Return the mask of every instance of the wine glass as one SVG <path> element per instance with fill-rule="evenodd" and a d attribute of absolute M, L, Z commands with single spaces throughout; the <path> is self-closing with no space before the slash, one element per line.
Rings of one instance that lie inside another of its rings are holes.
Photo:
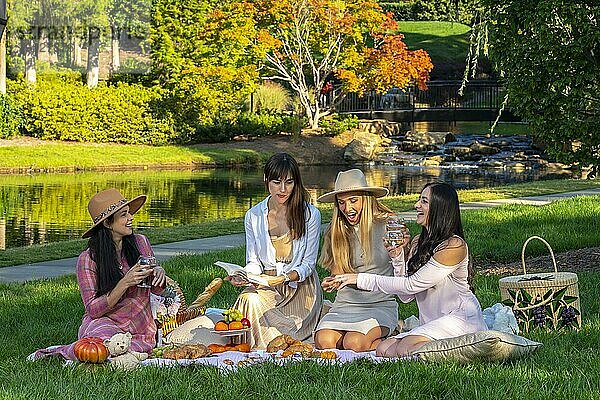
<path fill-rule="evenodd" d="M 404 242 L 404 231 L 406 227 L 404 219 L 395 214 L 391 214 L 387 219 L 386 224 L 386 233 L 385 240 L 388 245 L 395 248 L 401 246 Z"/>
<path fill-rule="evenodd" d="M 158 265 L 156 258 L 152 256 L 148 256 L 140 255 L 138 259 L 138 263 L 146 268 L 143 269 L 152 269 Z M 152 282 L 153 274 L 144 278 L 137 286 L 141 288 L 150 288 Z"/>

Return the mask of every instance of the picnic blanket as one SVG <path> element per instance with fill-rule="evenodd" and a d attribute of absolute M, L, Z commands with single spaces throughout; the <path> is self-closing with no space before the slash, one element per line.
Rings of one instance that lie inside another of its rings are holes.
<path fill-rule="evenodd" d="M 335 352 L 337 356 L 335 359 L 307 358 L 303 358 L 298 354 L 285 358 L 281 357 L 281 352 L 277 353 L 270 353 L 260 350 L 245 353 L 237 351 L 229 351 L 202 358 L 192 359 L 182 359 L 178 360 L 161 358 L 150 358 L 141 362 L 139 366 L 146 367 L 174 367 L 201 366 L 212 366 L 217 368 L 226 373 L 235 371 L 239 368 L 268 362 L 272 362 L 281 365 L 302 361 L 315 362 L 324 365 L 338 365 L 362 359 L 369 360 L 376 363 L 403 360 L 416 360 L 416 357 L 392 358 L 377 357 L 374 351 L 356 353 L 350 350 L 330 350 Z M 64 365 L 77 365 L 78 361 L 66 360 Z"/>
<path fill-rule="evenodd" d="M 260 350 L 256 350 L 248 353 L 244 353 L 237 351 L 229 351 L 202 358 L 192 359 L 184 359 L 176 360 L 160 358 L 151 358 L 141 362 L 141 366 L 166 367 L 170 367 L 200 365 L 213 366 L 225 371 L 234 371 L 238 368 L 268 362 L 273 362 L 280 365 L 302 361 L 316 362 L 322 364 L 329 365 L 342 364 L 362 359 L 370 360 L 375 363 L 400 360 L 403 358 L 395 358 L 393 359 L 375 356 L 375 351 L 363 352 L 358 353 L 351 350 L 332 350 L 338 356 L 334 359 L 310 358 L 304 358 L 298 354 L 285 358 L 281 357 L 281 352 L 275 353 L 270 353 Z M 406 359 L 416 359 L 413 357 L 407 357 Z"/>

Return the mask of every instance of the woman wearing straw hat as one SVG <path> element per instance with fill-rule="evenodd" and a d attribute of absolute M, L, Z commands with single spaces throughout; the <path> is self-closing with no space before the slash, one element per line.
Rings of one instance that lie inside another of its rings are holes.
<path fill-rule="evenodd" d="M 252 348 L 265 349 L 270 341 L 281 334 L 287 334 L 302 341 L 311 337 L 321 312 L 322 304 L 322 291 L 316 269 L 321 226 L 320 211 L 309 203 L 309 195 L 303 184 L 297 162 L 289 154 L 279 153 L 269 158 L 264 168 L 264 180 L 269 196 L 249 210 L 245 216 L 246 252 L 246 272 L 261 276 L 268 281 L 268 286 L 252 285 L 247 281 L 232 277 L 225 278 L 237 286 L 247 286 L 238 298 L 233 307 L 238 309 L 251 321 L 251 333 L 248 339 Z"/>
<path fill-rule="evenodd" d="M 393 270 L 390 264 L 390 256 L 383 242 L 386 219 L 392 211 L 378 202 L 377 198 L 385 196 L 388 192 L 386 188 L 369 186 L 362 171 L 354 169 L 339 173 L 335 182 L 335 190 L 318 198 L 319 202 L 335 202 L 332 220 L 326 232 L 320 262 L 333 276 L 324 279 L 322 285 L 325 290 L 333 290 L 331 285 L 338 274 L 364 272 L 393 276 Z M 315 343 L 318 348 L 334 348 L 361 351 L 372 350 L 396 328 L 398 320 L 398 310 L 394 295 L 359 290 L 355 287 L 345 286 L 338 291 L 332 307 L 321 319 L 315 333 Z"/>
<path fill-rule="evenodd" d="M 165 271 L 160 267 L 149 268 L 137 262 L 140 256 L 153 257 L 153 251 L 147 238 L 139 234 L 133 234 L 132 226 L 133 216 L 146 201 L 146 196 L 142 195 L 130 200 L 125 199 L 118 190 L 111 188 L 98 193 L 90 199 L 88 209 L 94 225 L 83 234 L 83 238 L 89 238 L 87 249 L 82 252 L 77 260 L 76 273 L 85 311 L 78 334 L 79 338 L 90 337 L 109 338 L 116 333 L 129 331 L 132 335 L 131 350 L 148 354 L 155 345 L 156 326 L 151 312 L 149 291 L 160 293 L 164 288 L 166 280 Z M 62 346 L 55 346 L 37 351 L 29 358 L 34 359 L 52 355 L 61 355 L 67 359 L 76 360 L 73 350 L 74 344 Z M 147 277 L 151 284 L 147 287 L 138 287 Z"/>
<path fill-rule="evenodd" d="M 398 252 L 398 257 L 393 259 L 395 277 L 390 277 L 372 273 L 344 274 L 336 277 L 330 287 L 343 290 L 348 285 L 356 285 L 359 289 L 382 293 L 397 294 L 404 303 L 415 299 L 419 309 L 419 319 L 420 325 L 413 329 L 383 341 L 377 346 L 377 356 L 396 357 L 408 355 L 429 341 L 459 336 L 487 329 L 479 303 L 473 292 L 471 282 L 473 275 L 469 261 L 468 248 L 464 239 L 457 193 L 451 186 L 443 183 L 426 184 L 415 206 L 417 213 L 416 223 L 423 227 L 421 234 L 413 239 L 406 263 L 403 250 Z M 407 249 L 409 241 L 405 240 L 400 248 Z"/>

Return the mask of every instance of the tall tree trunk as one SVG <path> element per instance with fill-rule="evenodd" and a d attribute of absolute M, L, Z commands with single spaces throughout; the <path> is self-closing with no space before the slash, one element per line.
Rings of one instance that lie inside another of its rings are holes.
<path fill-rule="evenodd" d="M 112 56 L 111 71 L 114 72 L 118 71 L 120 68 L 120 41 L 121 29 L 117 27 L 111 27 L 111 52 Z"/>
<path fill-rule="evenodd" d="M 87 69 L 87 86 L 90 88 L 96 87 L 98 84 L 99 72 L 99 53 L 100 41 L 99 37 L 100 33 L 100 29 L 96 27 L 90 27 L 88 33 L 88 46 Z"/>
<path fill-rule="evenodd" d="M 6 94 L 6 33 L 4 33 L 1 38 L 0 43 L 0 94 Z M 1 242 L 0 245 L 1 247 Z"/>
<path fill-rule="evenodd" d="M 72 60 L 73 66 L 78 67 L 82 66 L 81 47 L 80 37 L 76 36 L 73 38 L 72 47 Z"/>
<path fill-rule="evenodd" d="M 0 250 L 5 250 L 6 248 L 6 220 L 4 219 L 0 219 Z"/>
<path fill-rule="evenodd" d="M 24 54 L 25 60 L 25 73 L 26 81 L 31 84 L 35 83 L 37 79 L 36 74 L 36 68 L 35 63 L 36 59 L 35 54 L 35 42 L 33 38 L 24 38 L 22 43 L 23 43 Z"/>
<path fill-rule="evenodd" d="M 38 38 L 38 44 L 37 59 L 46 62 L 50 62 L 50 60 L 48 30 L 46 27 L 40 26 L 38 29 L 37 40 Z"/>

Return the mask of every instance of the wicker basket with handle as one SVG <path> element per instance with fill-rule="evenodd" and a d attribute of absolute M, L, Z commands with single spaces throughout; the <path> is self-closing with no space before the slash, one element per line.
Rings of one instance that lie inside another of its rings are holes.
<path fill-rule="evenodd" d="M 525 241 L 522 249 L 521 258 L 523 270 L 523 275 L 503 277 L 499 281 L 500 292 L 503 304 L 510 306 L 515 314 L 521 330 L 527 332 L 537 327 L 549 330 L 556 330 L 570 328 L 581 329 L 581 312 L 577 274 L 569 272 L 558 272 L 553 250 L 547 241 L 538 236 L 532 236 Z M 548 247 L 554 268 L 554 273 L 527 274 L 525 260 L 525 251 L 528 243 L 535 239 L 542 241 Z"/>
<path fill-rule="evenodd" d="M 185 297 L 178 283 L 169 277 L 167 277 L 167 285 L 173 287 L 180 300 L 180 308 L 175 316 L 160 316 L 158 320 L 161 324 L 162 334 L 166 336 L 167 335 L 176 328 L 188 320 L 195 318 L 204 314 L 206 308 L 205 305 L 221 286 L 222 282 L 221 278 L 216 278 L 206 287 L 204 291 L 192 304 L 188 305 L 186 302 Z"/>

